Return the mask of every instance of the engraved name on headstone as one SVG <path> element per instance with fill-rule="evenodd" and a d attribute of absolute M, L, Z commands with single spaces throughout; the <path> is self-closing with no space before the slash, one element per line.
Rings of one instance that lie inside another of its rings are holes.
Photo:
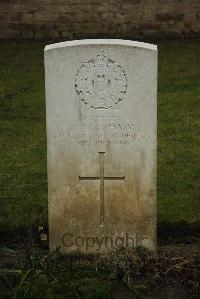
<path fill-rule="evenodd" d="M 65 42 L 45 46 L 45 75 L 46 97 L 48 165 L 49 221 L 49 242 L 51 251 L 59 247 L 63 253 L 79 250 L 83 252 L 106 252 L 121 247 L 134 247 L 140 245 L 146 246 L 151 250 L 156 250 L 156 185 L 157 117 L 156 113 L 157 103 L 157 46 L 138 42 L 119 40 L 84 40 Z"/>

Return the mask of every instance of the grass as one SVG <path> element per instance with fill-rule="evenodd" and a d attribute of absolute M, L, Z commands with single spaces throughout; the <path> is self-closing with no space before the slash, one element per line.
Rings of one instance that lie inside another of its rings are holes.
<path fill-rule="evenodd" d="M 0 293 L 2 299 L 61 299 L 74 298 L 90 299 L 143 298 L 155 299 L 168 298 L 174 299 L 177 298 L 199 298 L 200 292 L 199 283 L 200 267 L 200 263 L 198 251 L 194 251 L 189 253 L 181 253 L 180 248 L 171 252 L 160 252 L 157 257 L 152 256 L 145 248 L 139 247 L 129 250 L 121 250 L 103 255 L 83 255 L 76 253 L 63 256 L 58 251 L 50 253 L 39 250 L 31 250 L 27 246 L 24 253 L 23 246 L 21 249 L 17 248 L 11 250 L 6 248 L 0 248 L 0 253 L 2 257 L 3 267 L 0 271 Z"/>
<path fill-rule="evenodd" d="M 12 229 L 18 227 L 30 227 L 35 225 L 47 223 L 47 181 L 46 158 L 45 109 L 43 54 L 44 42 L 22 42 L 2 41 L 0 49 L 1 78 L 0 85 L 0 198 L 1 202 L 0 225 L 1 229 Z M 181 222 L 192 223 L 199 222 L 200 216 L 200 204 L 198 180 L 199 174 L 198 132 L 200 123 L 199 118 L 200 82 L 200 41 L 170 41 L 159 43 L 158 119 L 158 223 L 168 222 L 175 223 Z"/>
<path fill-rule="evenodd" d="M 200 43 L 190 42 L 178 42 L 160 44 L 159 67 L 158 102 L 158 218 L 159 222 L 165 221 L 172 222 L 186 221 L 190 223 L 199 221 L 200 217 L 200 201 L 198 187 L 199 168 L 198 163 L 200 162 L 198 148 L 199 137 L 198 137 L 200 121 L 199 120 L 200 81 Z"/>

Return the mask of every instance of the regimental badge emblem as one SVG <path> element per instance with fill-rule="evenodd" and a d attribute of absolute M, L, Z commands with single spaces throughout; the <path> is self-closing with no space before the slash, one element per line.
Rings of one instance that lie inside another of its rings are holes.
<path fill-rule="evenodd" d="M 114 108 L 118 103 L 124 99 L 127 89 L 127 78 L 125 73 L 121 66 L 101 53 L 95 58 L 83 64 L 79 69 L 76 75 L 75 80 L 75 88 L 78 95 L 81 101 L 83 101 L 87 108 L 100 109 L 105 109 Z"/>

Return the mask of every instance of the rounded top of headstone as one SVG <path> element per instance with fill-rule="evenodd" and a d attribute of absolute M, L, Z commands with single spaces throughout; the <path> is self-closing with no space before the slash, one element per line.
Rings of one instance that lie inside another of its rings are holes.
<path fill-rule="evenodd" d="M 141 48 L 150 50 L 157 51 L 157 46 L 153 44 L 135 41 L 118 39 L 84 39 L 82 40 L 76 40 L 63 42 L 57 43 L 52 44 L 45 46 L 45 51 L 60 48 L 69 47 L 89 45 L 114 45 L 118 46 L 118 45 L 130 47 Z"/>

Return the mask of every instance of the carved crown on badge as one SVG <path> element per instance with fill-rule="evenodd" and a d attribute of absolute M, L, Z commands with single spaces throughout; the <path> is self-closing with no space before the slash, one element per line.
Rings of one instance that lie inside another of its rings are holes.
<path fill-rule="evenodd" d="M 84 102 L 87 108 L 102 109 L 108 109 L 114 107 L 121 101 L 122 101 L 126 93 L 127 87 L 127 78 L 125 72 L 119 64 L 108 58 L 102 53 L 99 55 L 97 57 L 83 64 L 79 69 L 76 75 L 75 80 L 75 88 L 80 100 Z"/>

